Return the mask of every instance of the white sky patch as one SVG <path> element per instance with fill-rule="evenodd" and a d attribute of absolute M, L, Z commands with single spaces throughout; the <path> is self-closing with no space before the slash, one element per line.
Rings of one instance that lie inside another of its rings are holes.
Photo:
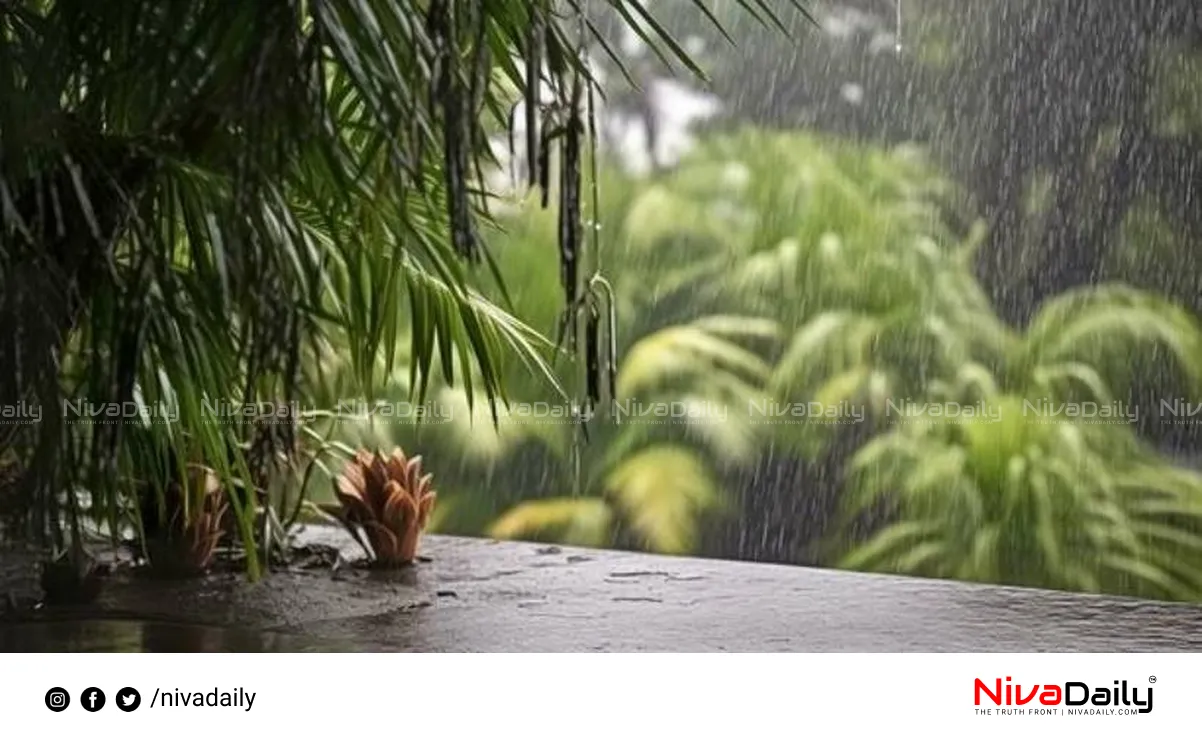
<path fill-rule="evenodd" d="M 650 88 L 653 105 L 659 115 L 659 139 L 657 146 L 656 156 L 661 165 L 671 164 L 679 160 L 695 142 L 689 130 L 694 123 L 716 116 L 721 110 L 721 105 L 716 97 L 696 92 L 676 81 L 665 79 L 653 81 Z M 612 122 L 619 146 L 619 155 L 625 165 L 635 172 L 644 173 L 651 168 L 646 149 L 646 133 L 642 121 L 631 117 L 625 117 Z"/>

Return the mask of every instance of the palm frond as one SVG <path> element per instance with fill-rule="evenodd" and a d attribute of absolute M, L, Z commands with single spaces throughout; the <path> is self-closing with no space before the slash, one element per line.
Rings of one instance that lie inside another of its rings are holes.
<path fill-rule="evenodd" d="M 644 546 L 654 551 L 672 553 L 686 553 L 693 548 L 697 535 L 698 516 L 718 505 L 718 490 L 706 466 L 694 451 L 681 447 L 663 446 L 648 448 L 625 460 L 607 476 L 605 483 L 606 490 Z"/>
<path fill-rule="evenodd" d="M 853 482 L 847 506 L 853 512 L 887 502 L 897 510 L 896 521 L 844 553 L 841 564 L 848 568 L 904 572 L 929 576 L 1078 590 L 1123 593 L 1191 601 L 1202 595 L 1202 568 L 1194 545 L 1202 514 L 1202 476 L 1169 465 L 1139 443 L 1126 427 L 1093 424 L 1026 411 L 1020 398 L 993 398 L 1000 417 L 967 421 L 915 420 L 863 447 L 852 462 Z"/>
<path fill-rule="evenodd" d="M 303 357 L 324 338 L 339 338 L 350 351 L 350 378 L 368 395 L 376 388 L 380 366 L 391 368 L 406 324 L 411 323 L 412 389 L 422 390 L 436 361 L 446 377 L 474 369 L 485 397 L 494 404 L 507 387 L 501 355 L 520 357 L 533 374 L 551 380 L 534 333 L 474 293 L 473 263 L 485 257 L 480 225 L 488 218 L 482 171 L 493 158 L 484 113 L 503 109 L 504 86 L 494 85 L 496 71 L 530 98 L 529 117 L 535 120 L 543 86 L 570 122 L 579 122 L 579 84 L 594 85 L 586 52 L 592 28 L 581 1 L 498 4 L 368 0 L 277 0 L 233 6 L 216 0 L 53 0 L 0 6 L 0 282 L 0 326 L 17 330 L 0 341 L 0 403 L 36 402 L 50 411 L 78 392 L 121 405 L 165 377 L 181 408 L 200 411 L 204 399 L 232 402 L 295 401 L 308 392 Z M 123 485 L 141 465 L 125 457 L 121 424 L 82 434 L 56 414 L 31 426 L 4 425 L 0 440 L 23 464 L 16 501 L 5 504 L 14 530 L 62 544 L 64 518 L 77 530 L 80 488 L 115 516 Z M 205 427 L 189 412 L 185 438 L 203 441 L 202 456 L 228 483 L 257 481 L 293 448 L 293 434 L 270 435 L 252 420 Z M 604 5 L 648 25 L 648 37 L 691 70 L 699 69 L 638 1 L 606 0 Z M 564 163 L 563 225 L 579 221 L 579 142 Z M 247 542 L 256 485 L 234 503 Z M 531 126 L 530 173 L 553 138 Z M 577 252 L 580 229 L 565 229 L 560 253 Z M 767 14 L 761 0 L 741 0 L 754 12 Z"/>

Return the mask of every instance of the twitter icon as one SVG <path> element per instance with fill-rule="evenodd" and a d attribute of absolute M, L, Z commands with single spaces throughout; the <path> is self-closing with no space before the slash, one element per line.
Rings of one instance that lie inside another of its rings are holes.
<path fill-rule="evenodd" d="M 119 709 L 126 712 L 131 712 L 136 710 L 140 705 L 140 693 L 135 689 L 131 687 L 125 687 L 120 690 L 116 696 L 116 703 Z"/>

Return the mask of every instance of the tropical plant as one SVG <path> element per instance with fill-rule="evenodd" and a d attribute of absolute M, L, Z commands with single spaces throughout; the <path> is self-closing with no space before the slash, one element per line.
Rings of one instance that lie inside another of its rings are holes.
<path fill-rule="evenodd" d="M 755 318 L 722 316 L 696 317 L 696 308 L 679 301 L 669 307 L 658 283 L 663 272 L 632 260 L 626 244 L 641 225 L 630 220 L 627 207 L 648 185 L 602 162 L 595 182 L 602 197 L 592 218 L 596 240 L 587 272 L 599 273 L 603 260 L 620 322 L 612 339 L 617 360 L 612 401 L 591 406 L 579 397 L 560 398 L 543 380 L 512 367 L 509 403 L 489 412 L 469 406 L 471 389 L 435 388 L 430 397 L 396 374 L 383 389 L 382 402 L 418 399 L 431 415 L 420 425 L 414 416 L 383 415 L 354 423 L 344 420 L 341 434 L 369 446 L 419 446 L 439 469 L 443 499 L 436 527 L 458 533 L 554 538 L 570 533 L 574 541 L 592 544 L 620 544 L 673 553 L 696 545 L 698 518 L 719 503 L 715 466 L 748 456 L 754 437 L 743 416 L 734 415 L 725 424 L 704 416 L 677 417 L 673 426 L 654 425 L 655 414 L 613 416 L 614 403 L 647 411 L 674 401 L 695 410 L 730 406 L 738 410 L 758 391 L 768 370 L 763 358 L 780 339 L 774 323 Z M 508 203 L 496 229 L 485 233 L 497 256 L 499 273 L 518 313 L 540 332 L 555 334 L 565 304 L 557 286 L 557 267 L 542 259 L 558 237 L 556 216 L 532 199 Z M 620 476 L 621 491 L 606 482 L 622 457 L 636 457 L 644 474 L 661 465 L 672 468 L 659 481 L 696 484 L 687 493 L 669 488 L 638 503 L 634 488 L 642 479 Z M 568 390 L 575 393 L 586 359 L 562 355 L 552 363 Z M 589 508 L 597 515 L 586 530 L 568 526 Z M 643 450 L 663 445 L 676 447 L 678 456 L 653 456 Z M 502 288 L 489 285 L 489 296 L 500 297 Z M 577 423 L 589 415 L 586 433 Z"/>
<path fill-rule="evenodd" d="M 213 469 L 189 462 L 182 477 L 177 472 L 163 493 L 146 492 L 141 501 L 142 533 L 150 565 L 156 572 L 171 576 L 186 576 L 202 573 L 212 564 L 219 542 L 225 533 L 228 500 L 219 477 Z"/>
<path fill-rule="evenodd" d="M 971 273 L 973 256 L 985 234 L 978 228 L 961 241 L 944 225 L 951 188 L 924 165 L 916 152 L 903 148 L 887 151 L 847 145 L 799 134 L 769 134 L 747 131 L 711 138 L 663 185 L 651 186 L 632 202 L 629 221 L 642 227 L 631 239 L 641 241 L 644 260 L 663 260 L 655 249 L 703 256 L 689 263 L 680 286 L 692 296 L 710 296 L 721 306 L 778 319 L 791 337 L 781 352 L 766 392 L 783 400 L 806 400 L 832 406 L 847 401 L 867 403 L 880 412 L 886 399 L 963 399 L 965 394 L 1011 392 L 1069 400 L 1112 401 L 1127 394 L 1137 378 L 1173 369 L 1181 392 L 1196 392 L 1202 376 L 1202 330 L 1190 312 L 1171 301 L 1120 284 L 1090 287 L 1065 293 L 1047 302 L 1025 331 L 1015 331 L 998 318 Z"/>
<path fill-rule="evenodd" d="M 1156 294 L 1116 283 L 1078 289 L 1062 293 L 1046 302 L 1021 336 L 1012 336 L 1006 348 L 1003 375 L 1011 388 L 1022 387 L 1051 396 L 1109 402 L 1127 398 L 1139 378 L 1159 377 L 1163 391 L 1192 395 L 1202 391 L 1202 326 L 1197 317 L 1179 304 Z"/>
<path fill-rule="evenodd" d="M 1122 418 L 1141 434 L 1165 425 L 1183 427 L 1186 422 L 1173 402 L 1202 395 L 1202 324 L 1189 310 L 1164 297 L 1120 284 L 1106 284 L 1066 292 L 1047 301 L 1023 333 L 997 325 L 996 331 L 986 334 L 996 343 L 946 378 L 930 382 L 925 400 L 953 401 L 971 406 L 999 395 L 1015 395 L 1045 409 L 1102 411 Z"/>
<path fill-rule="evenodd" d="M 543 487 L 543 493 L 522 493 L 525 499 L 504 511 L 488 529 L 497 538 L 539 538 L 592 546 L 612 545 L 668 553 L 687 553 L 697 548 L 701 523 L 728 505 L 718 476 L 724 467 L 747 461 L 755 451 L 756 433 L 739 411 L 762 385 L 770 369 L 766 361 L 747 346 L 776 339 L 777 329 L 772 322 L 751 318 L 713 316 L 662 329 L 636 341 L 620 358 L 614 399 L 594 417 L 586 414 L 589 442 L 581 447 L 576 426 L 544 426 L 544 433 L 555 433 L 559 439 L 544 449 L 553 460 L 540 466 L 562 475 Z"/>
<path fill-rule="evenodd" d="M 973 312 L 988 312 L 963 266 L 970 246 L 939 247 L 945 239 L 934 208 L 945 188 L 911 153 L 860 152 L 810 136 L 748 132 L 708 139 L 671 174 L 641 180 L 602 166 L 598 181 L 603 194 L 594 257 L 607 265 L 618 311 L 616 400 L 727 411 L 726 417 L 692 416 L 685 425 L 657 426 L 650 420 L 612 420 L 602 412 L 589 423 L 589 441 L 577 458 L 574 443 L 584 444 L 571 408 L 554 423 L 502 408 L 496 430 L 464 409 L 462 393 L 448 390 L 439 400 L 454 412 L 445 423 L 421 430 L 410 421 L 373 429 L 371 442 L 418 442 L 445 473 L 442 530 L 641 547 L 664 551 L 697 548 L 701 517 L 713 508 L 688 505 L 724 502 L 715 473 L 741 464 L 750 468 L 764 443 L 831 431 L 817 427 L 757 427 L 749 402 L 806 393 L 853 397 L 878 377 L 890 378 L 889 392 L 920 387 L 913 374 L 947 346 L 939 371 L 951 372 L 972 357 L 970 348 L 983 340 L 966 331 Z M 490 243 L 498 247 L 499 269 L 519 311 L 535 328 L 552 332 L 564 302 L 555 292 L 555 269 L 538 258 L 557 237 L 554 217 L 528 203 L 503 215 Z M 515 405 L 549 400 L 547 388 L 534 380 L 515 385 Z M 903 337 L 877 350 L 877 338 L 910 326 L 927 344 L 926 357 Z M 655 499 L 626 498 L 618 487 L 637 482 L 665 483 Z M 634 528 L 652 522 L 634 507 L 691 522 Z M 647 475 L 629 479 L 615 475 L 627 457 Z M 847 316 L 870 324 L 867 332 L 830 321 Z M 574 379 L 579 370 L 561 358 L 561 378 Z M 644 446 L 671 447 L 672 455 L 644 455 Z M 792 249 L 758 250 L 762 241 Z M 848 247 L 832 254 L 832 241 Z M 784 364 L 770 365 L 784 350 Z"/>
<path fill-rule="evenodd" d="M 828 502 L 816 508 L 765 504 L 761 496 L 752 507 L 762 511 L 807 514 L 816 525 L 800 528 L 803 543 L 839 509 L 839 482 L 845 460 L 874 432 L 884 431 L 909 402 L 976 404 L 1008 392 L 1052 405 L 1087 401 L 1110 407 L 1130 397 L 1135 381 L 1159 378 L 1162 389 L 1196 394 L 1202 373 L 1202 332 L 1190 312 L 1161 297 L 1120 285 L 1089 287 L 1050 299 L 1024 332 L 1012 330 L 998 318 L 972 275 L 972 260 L 984 235 L 979 228 L 961 242 L 942 225 L 950 191 L 905 147 L 890 153 L 841 145 L 803 135 L 745 132 L 710 138 L 665 181 L 650 186 L 631 202 L 629 223 L 642 228 L 630 243 L 629 262 L 644 267 L 657 260 L 686 266 L 678 274 L 680 291 L 694 300 L 773 317 L 791 334 L 764 389 L 765 397 L 784 402 L 815 402 L 825 409 L 869 412 L 854 425 L 780 425 L 767 429 L 771 443 L 797 447 L 804 491 L 789 490 L 783 497 Z M 852 511 L 873 525 L 889 524 L 885 502 Z M 848 529 L 865 531 L 862 519 Z M 691 258 L 674 261 L 665 254 Z"/>
<path fill-rule="evenodd" d="M 722 465 L 745 459 L 753 449 L 755 435 L 742 417 L 726 415 L 728 407 L 737 407 L 768 373 L 768 364 L 747 347 L 774 339 L 774 324 L 748 318 L 712 317 L 656 331 L 620 351 L 614 397 L 605 404 L 593 406 L 539 395 L 537 388 L 498 407 L 495 422 L 489 411 L 468 405 L 468 391 L 444 386 L 417 410 L 399 416 L 382 404 L 376 415 L 343 427 L 341 435 L 370 446 L 419 446 L 442 473 L 437 529 L 454 533 L 559 540 L 596 546 L 613 544 L 664 552 L 680 552 L 695 548 L 699 518 L 719 508 L 722 499 L 715 475 Z"/>
<path fill-rule="evenodd" d="M 972 253 L 982 236 L 979 228 L 960 239 L 945 225 L 944 213 L 951 208 L 953 190 L 910 148 L 887 150 L 857 146 L 804 134 L 747 130 L 709 137 L 666 179 L 646 186 L 629 205 L 624 261 L 647 274 L 653 264 L 675 266 L 659 282 L 658 295 L 681 296 L 693 305 L 770 318 L 781 324 L 787 340 L 776 352 L 776 366 L 762 394 L 781 403 L 802 402 L 834 407 L 843 402 L 863 403 L 879 411 L 887 398 L 921 396 L 931 382 L 946 377 L 1000 342 L 1003 331 L 970 272 Z M 841 428 L 825 426 L 791 426 L 774 428 L 774 439 L 796 447 L 808 457 L 817 456 Z"/>
<path fill-rule="evenodd" d="M 422 473 L 422 456 L 407 457 L 402 449 L 396 448 L 388 457 L 365 450 L 360 450 L 338 479 L 336 489 L 339 505 L 326 507 L 326 511 L 337 519 L 366 552 L 376 567 L 393 568 L 409 565 L 416 559 L 421 533 L 425 529 L 438 496 L 431 486 L 432 475 Z"/>
<path fill-rule="evenodd" d="M 1188 0 L 1155 0 L 1131 9 L 1121 24 L 1101 5 L 1078 8 L 1053 0 L 1022 0 L 993 4 L 972 4 L 951 0 L 861 0 L 813 4 L 823 34 L 795 13 L 782 14 L 794 37 L 805 41 L 791 47 L 734 13 L 734 4 L 716 0 L 708 10 L 723 23 L 720 31 L 689 3 L 661 0 L 660 21 L 671 31 L 700 45 L 713 81 L 707 89 L 718 96 L 733 121 L 771 127 L 809 127 L 863 142 L 918 142 L 930 147 L 972 195 L 978 212 L 990 225 L 988 241 L 977 254 L 977 273 L 1005 320 L 1024 326 L 1042 302 L 1066 290 L 1094 283 L 1107 259 L 1118 258 L 1118 227 L 1141 206 L 1151 206 L 1184 233 L 1196 233 L 1202 223 L 1189 195 L 1199 151 L 1199 50 L 1195 4 Z M 1151 289 L 1180 288 L 1183 301 L 1191 302 L 1197 288 L 1176 282 L 1171 269 L 1150 274 L 1145 242 L 1127 248 L 1129 268 L 1110 277 L 1131 282 L 1142 275 Z M 722 43 L 722 32 L 736 37 L 740 47 L 732 53 Z M 614 44 L 626 30 L 615 20 L 609 37 Z M 1180 266 L 1188 252 L 1180 252 L 1164 266 Z"/>
<path fill-rule="evenodd" d="M 548 373 L 521 323 L 475 294 L 461 260 L 485 257 L 478 235 L 480 162 L 489 156 L 486 119 L 504 119 L 503 104 L 490 82 L 496 69 L 529 99 L 530 138 L 529 173 L 557 147 L 562 155 L 562 254 L 577 254 L 585 95 L 594 86 L 581 47 L 590 32 L 578 0 L 486 4 L 278 0 L 247 4 L 186 0 L 30 1 L 0 3 L 0 241 L 0 325 L 13 330 L 0 341 L 0 404 L 32 402 L 50 413 L 33 425 L 8 421 L 0 431 L 0 444 L 20 460 L 19 480 L 4 500 L 9 532 L 58 543 L 81 540 L 81 493 L 91 502 L 90 516 L 116 534 L 128 483 L 141 479 L 125 452 L 123 424 L 75 428 L 58 411 L 77 394 L 108 403 L 172 404 L 227 490 L 241 541 L 254 545 L 254 495 L 264 489 L 259 477 L 294 446 L 294 427 L 280 426 L 257 447 L 251 420 L 207 425 L 201 413 L 205 400 L 242 405 L 301 398 L 307 390 L 301 370 L 305 351 L 331 334 L 348 348 L 355 385 L 371 396 L 379 357 L 390 367 L 399 327 L 411 323 L 414 376 L 425 378 L 435 357 L 463 356 L 490 402 L 503 394 L 504 382 L 498 359 L 508 346 L 540 375 Z M 624 15 L 651 24 L 646 39 L 688 62 L 639 1 L 603 0 Z M 259 574 L 259 550 L 247 548 L 248 571 Z M 770 16 L 765 0 L 740 0 L 741 4 Z"/>
<path fill-rule="evenodd" d="M 847 568 L 1080 591 L 1125 593 L 1166 599 L 1197 600 L 1202 591 L 1202 474 L 1173 467 L 1145 447 L 1121 420 L 1090 422 L 1049 415 L 1022 398 L 1002 396 L 984 401 L 991 414 L 968 418 L 919 416 L 861 449 L 854 458 L 847 506 L 850 513 L 885 503 L 896 516 L 892 523 L 846 553 L 839 564 Z"/>

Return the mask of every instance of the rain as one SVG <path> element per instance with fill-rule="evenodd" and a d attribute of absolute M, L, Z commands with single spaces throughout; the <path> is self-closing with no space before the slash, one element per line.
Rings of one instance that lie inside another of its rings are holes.
<path fill-rule="evenodd" d="M 92 602 L 113 564 L 193 578 L 227 567 L 255 581 L 279 568 L 420 570 L 426 534 L 811 567 L 1180 602 L 1202 601 L 1202 10 L 1194 0 L 821 0 L 773 3 L 657 0 L 636 14 L 621 2 L 565 3 L 561 14 L 530 7 L 504 19 L 430 2 L 418 24 L 359 9 L 305 20 L 194 2 L 178 24 L 142 0 L 114 1 L 112 14 L 59 0 L 79 36 L 41 36 L 0 11 L 0 484 L 4 534 L 45 551 L 44 595 Z M 354 559 L 297 540 L 303 530 L 326 529 L 350 539 Z M 142 69 L 157 52 L 161 40 L 173 71 L 134 80 L 111 69 Z M 35 83 L 36 61 L 53 53 L 71 70 Z M 261 60 L 242 28 L 274 29 Z"/>
<path fill-rule="evenodd" d="M 618 18 L 600 19 L 620 59 L 592 52 L 603 85 L 599 233 L 591 249 L 605 264 L 618 301 L 617 403 L 632 391 L 665 403 L 658 414 L 590 419 L 593 441 L 572 437 L 572 456 L 532 452 L 534 435 L 481 467 L 499 520 L 490 525 L 467 516 L 452 529 L 571 543 L 1184 600 L 1198 596 L 1199 528 L 1198 428 L 1187 406 L 1202 379 L 1197 267 L 1199 159 L 1195 151 L 1202 107 L 1200 15 L 1190 2 L 979 2 L 865 0 L 814 4 L 810 14 L 782 12 L 783 33 L 723 2 L 714 6 L 730 40 L 689 3 L 662 3 L 665 26 L 707 71 L 708 82 L 665 64 L 636 28 Z M 497 244 L 521 266 L 511 290 L 550 311 L 541 279 L 524 263 L 543 234 L 532 212 Z M 725 414 L 671 412 L 680 401 L 708 400 Z M 539 487 L 544 496 L 512 502 L 514 488 Z"/>

